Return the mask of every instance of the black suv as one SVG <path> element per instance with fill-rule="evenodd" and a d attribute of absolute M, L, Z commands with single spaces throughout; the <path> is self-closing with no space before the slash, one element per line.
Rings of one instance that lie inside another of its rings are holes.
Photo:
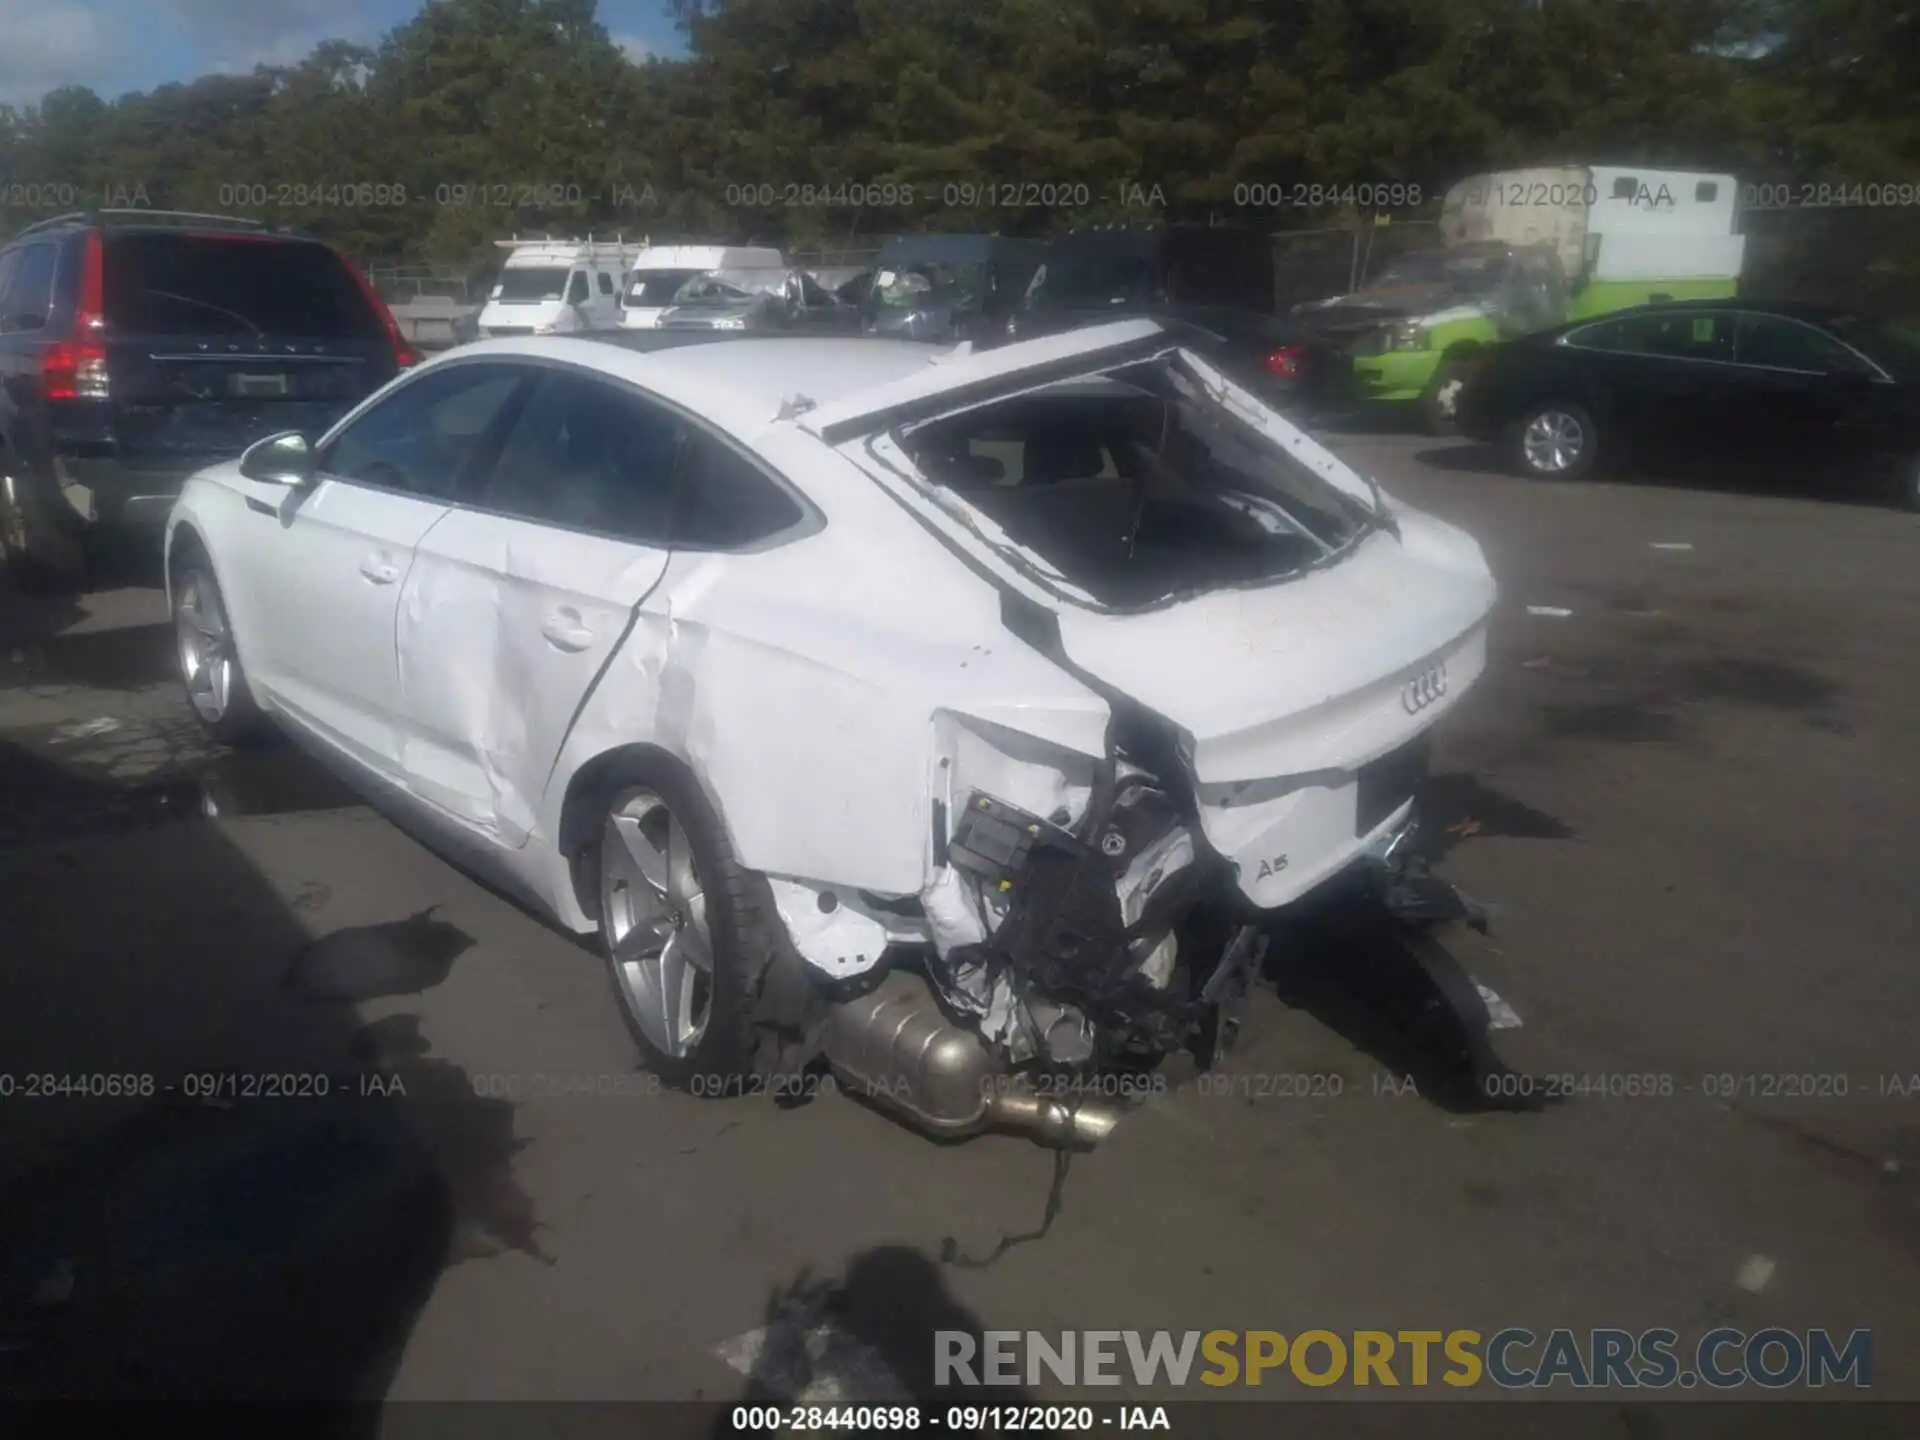
<path fill-rule="evenodd" d="M 0 559 L 16 580 L 39 585 L 77 584 L 84 576 L 87 534 L 94 526 L 161 523 L 188 475 L 280 430 L 319 432 L 418 358 L 366 278 L 330 246 L 314 238 L 226 217 L 143 210 L 76 213 L 30 225 L 0 247 Z"/>

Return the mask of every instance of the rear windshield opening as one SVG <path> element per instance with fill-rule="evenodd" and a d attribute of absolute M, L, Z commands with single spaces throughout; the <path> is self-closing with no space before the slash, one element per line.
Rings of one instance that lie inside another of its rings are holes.
<path fill-rule="evenodd" d="M 1339 552 L 1370 523 L 1365 508 L 1207 392 L 1171 360 L 1062 384 L 928 424 L 902 438 L 921 475 L 996 524 L 1021 551 L 1006 552 L 1010 560 L 1042 578 L 1056 577 L 1103 605 L 1121 608 L 1151 605 L 1202 591 L 1281 580 Z"/>
<path fill-rule="evenodd" d="M 386 329 L 337 253 L 319 242 L 173 233 L 109 234 L 103 264 L 105 318 L 113 329 L 135 334 L 275 337 L 384 342 Z"/>

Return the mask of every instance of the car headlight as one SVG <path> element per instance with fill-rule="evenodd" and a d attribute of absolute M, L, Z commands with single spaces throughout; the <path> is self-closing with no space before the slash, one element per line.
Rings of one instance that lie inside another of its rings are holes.
<path fill-rule="evenodd" d="M 1425 351 L 1431 348 L 1430 334 L 1424 327 L 1416 323 L 1406 323 L 1395 327 L 1388 332 L 1387 347 L 1390 351 L 1405 351 L 1412 352 Z"/>

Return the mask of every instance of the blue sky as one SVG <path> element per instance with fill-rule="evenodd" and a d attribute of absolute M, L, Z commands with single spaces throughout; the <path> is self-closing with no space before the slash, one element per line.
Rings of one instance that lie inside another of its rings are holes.
<path fill-rule="evenodd" d="M 0 103 L 27 104 L 62 84 L 84 84 L 108 98 L 217 71 L 249 72 L 256 63 L 290 63 L 303 57 L 318 41 L 335 37 L 370 42 L 419 11 L 420 0 L 0 0 Z M 600 21 L 632 53 L 679 54 L 683 43 L 666 15 L 665 0 L 599 0 Z"/>

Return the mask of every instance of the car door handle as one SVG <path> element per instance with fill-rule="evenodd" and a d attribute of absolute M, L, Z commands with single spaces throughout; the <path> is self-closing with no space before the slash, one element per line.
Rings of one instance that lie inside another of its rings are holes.
<path fill-rule="evenodd" d="M 370 582 L 377 585 L 391 584 L 399 578 L 399 570 L 382 554 L 367 556 L 360 564 L 360 573 Z"/>
<path fill-rule="evenodd" d="M 548 617 L 542 628 L 543 635 L 555 648 L 569 652 L 579 652 L 593 644 L 593 631 L 583 624 L 577 612 L 562 610 Z"/>

